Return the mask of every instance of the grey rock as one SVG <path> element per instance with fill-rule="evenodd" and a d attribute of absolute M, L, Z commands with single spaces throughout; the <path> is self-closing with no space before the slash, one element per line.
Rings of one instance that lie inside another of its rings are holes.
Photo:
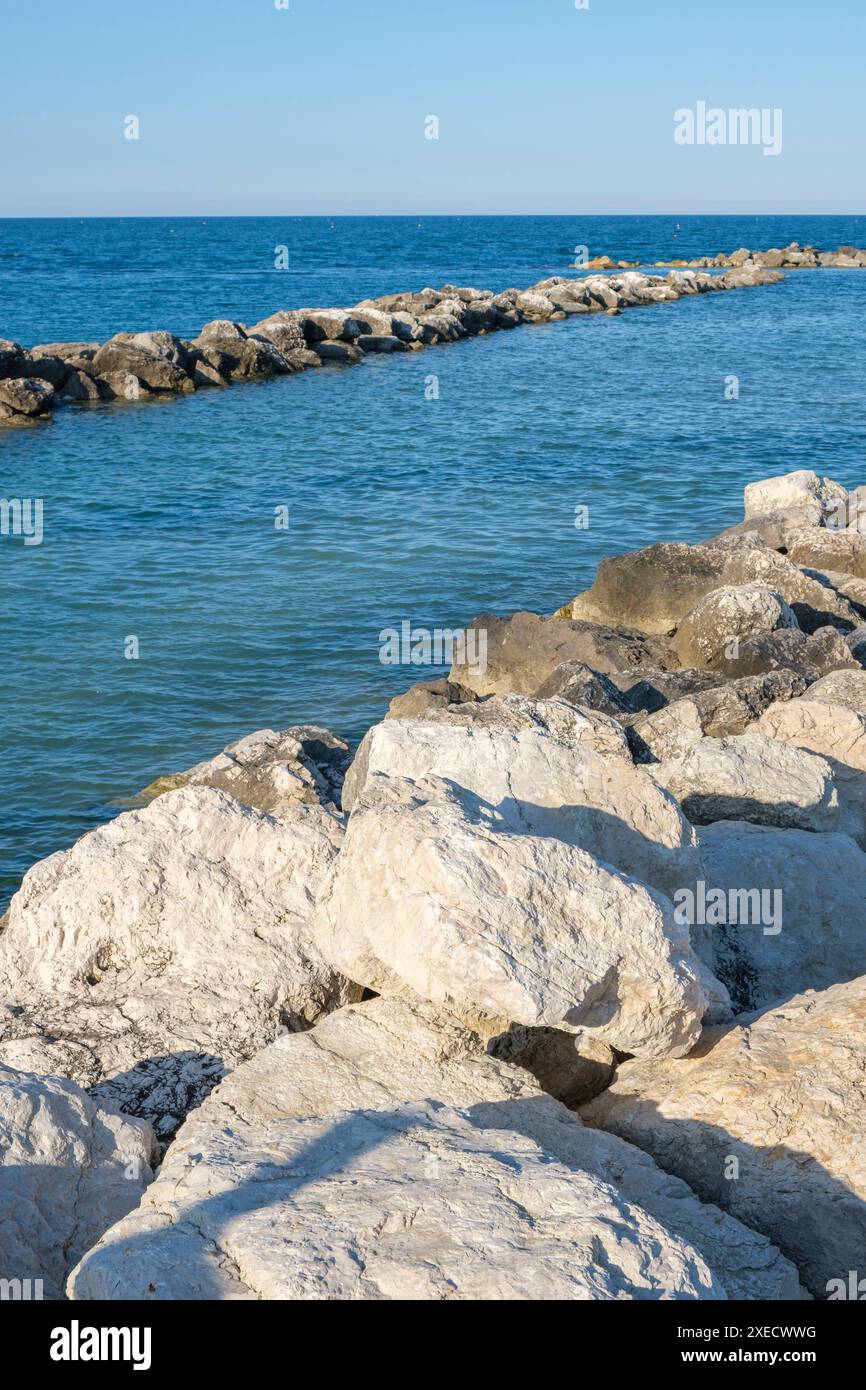
<path fill-rule="evenodd" d="M 479 669 L 479 662 L 469 662 L 470 641 L 467 637 L 467 661 L 454 661 L 449 678 L 481 695 L 514 693 L 532 695 L 565 661 L 576 660 L 606 675 L 649 665 L 654 666 L 677 665 L 675 654 L 664 639 L 635 632 L 619 631 L 602 625 L 553 617 L 548 618 L 529 612 L 518 612 L 507 618 L 483 615 L 473 620 L 470 629 L 486 635 L 486 663 L 484 671 Z"/>

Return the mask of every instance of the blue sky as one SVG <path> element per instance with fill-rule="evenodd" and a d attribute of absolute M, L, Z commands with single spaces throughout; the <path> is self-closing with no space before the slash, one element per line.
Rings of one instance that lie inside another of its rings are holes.
<path fill-rule="evenodd" d="M 39 5 L 0 0 L 0 216 L 446 213 L 865 212 L 862 137 L 866 124 L 866 0 L 589 0 L 589 10 L 576 10 L 574 0 L 294 0 L 282 11 L 270 0 L 76 0 L 43 0 Z M 674 111 L 704 100 L 709 106 L 782 108 L 783 148 L 776 158 L 753 146 L 679 146 L 673 141 Z M 124 117 L 138 116 L 139 140 L 124 139 Z M 439 140 L 423 138 L 428 115 L 439 117 Z"/>

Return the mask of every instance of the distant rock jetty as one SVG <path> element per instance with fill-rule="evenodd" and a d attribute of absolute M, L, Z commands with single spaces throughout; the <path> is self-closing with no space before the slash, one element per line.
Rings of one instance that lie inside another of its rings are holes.
<path fill-rule="evenodd" d="M 823 252 L 810 245 L 802 246 L 796 241 L 781 249 L 773 248 L 762 252 L 743 247 L 729 254 L 721 253 L 716 256 L 691 259 L 660 260 L 653 263 L 656 267 L 721 268 L 807 269 L 820 267 L 853 269 L 866 268 L 866 251 L 850 246 L 843 246 L 832 252 Z M 605 254 L 587 262 L 585 268 L 591 270 L 607 270 L 617 268 L 630 268 L 648 263 L 639 261 L 615 260 Z"/>
<path fill-rule="evenodd" d="M 192 393 L 201 388 L 226 386 L 235 381 L 268 378 L 331 364 L 353 365 L 369 354 L 413 351 L 467 337 L 594 312 L 614 314 L 633 306 L 674 301 L 688 295 L 768 284 L 783 278 L 777 271 L 751 264 L 735 267 L 721 276 L 687 270 L 662 277 L 643 273 L 544 279 L 523 291 L 513 288 L 497 293 L 453 285 L 365 300 L 350 308 L 280 310 L 251 326 L 220 318 L 206 324 L 196 338 L 186 341 L 164 330 L 117 334 L 106 342 L 52 342 L 26 349 L 14 341 L 0 339 L 0 426 L 33 425 L 49 418 L 54 407 L 66 402 L 139 401 Z"/>

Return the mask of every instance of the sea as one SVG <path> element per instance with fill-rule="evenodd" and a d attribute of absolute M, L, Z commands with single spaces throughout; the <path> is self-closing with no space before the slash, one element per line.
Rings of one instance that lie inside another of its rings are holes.
<path fill-rule="evenodd" d="M 427 631 L 461 628 L 479 613 L 551 612 L 591 583 L 599 558 L 664 540 L 700 541 L 741 518 L 743 486 L 756 479 L 807 467 L 852 486 L 866 481 L 866 270 L 789 271 L 779 285 L 519 329 L 430 349 L 162 402 L 61 408 L 44 427 L 0 433 L 0 496 L 41 502 L 42 544 L 0 535 L 0 723 L 3 805 L 0 821 L 0 911 L 29 867 L 121 810 L 155 776 L 185 768 L 252 730 L 316 722 L 354 741 L 412 681 L 442 675 L 443 667 L 382 664 L 383 633 L 406 622 Z M 497 290 L 571 272 L 580 250 L 643 262 L 810 242 L 823 249 L 866 244 L 866 217 L 701 217 L 682 215 L 646 217 L 558 216 L 0 220 L 0 336 L 28 345 L 55 340 L 102 340 L 120 330 L 168 329 L 188 337 L 217 316 L 251 323 L 281 307 L 352 305 L 362 298 L 450 282 Z"/>

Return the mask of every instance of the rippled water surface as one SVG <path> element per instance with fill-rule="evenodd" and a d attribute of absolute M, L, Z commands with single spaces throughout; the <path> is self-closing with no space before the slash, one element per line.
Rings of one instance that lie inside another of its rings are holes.
<path fill-rule="evenodd" d="M 781 285 L 517 330 L 342 370 L 333 368 L 161 404 L 60 410 L 45 428 L 0 434 L 0 496 L 44 498 L 44 543 L 1 538 L 2 652 L 0 683 L 5 784 L 0 901 L 34 860 L 68 844 L 160 772 L 183 768 L 253 728 L 315 720 L 355 739 L 409 681 L 438 672 L 381 666 L 379 631 L 406 618 L 425 627 L 461 626 L 479 611 L 551 610 L 590 583 L 599 557 L 665 539 L 699 540 L 739 518 L 744 482 L 807 466 L 851 484 L 865 481 L 863 375 L 866 341 L 866 271 L 791 272 Z M 208 318 L 228 315 L 249 322 L 278 307 L 334 303 L 451 280 L 496 289 L 567 271 L 575 245 L 630 258 L 689 256 L 810 239 L 822 247 L 866 242 L 866 222 L 851 218 L 682 219 L 661 218 L 279 219 L 0 222 L 0 334 L 27 343 L 159 326 L 190 335 Z M 272 270 L 274 246 L 289 246 L 290 271 Z M 723 398 L 728 374 L 740 379 L 740 400 Z M 275 507 L 291 511 L 288 532 L 274 528 Z M 574 528 L 577 506 L 589 506 L 589 529 Z M 129 636 L 139 638 L 140 659 L 123 657 Z M 426 399 L 429 374 L 439 377 L 439 400 Z"/>

